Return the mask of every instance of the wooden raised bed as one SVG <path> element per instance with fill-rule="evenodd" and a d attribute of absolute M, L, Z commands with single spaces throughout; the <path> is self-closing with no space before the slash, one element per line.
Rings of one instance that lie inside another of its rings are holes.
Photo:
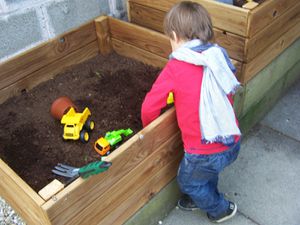
<path fill-rule="evenodd" d="M 226 48 L 231 58 L 238 61 L 241 69 L 240 81 L 245 83 L 273 60 L 277 56 L 300 36 L 300 2 L 296 0 L 267 0 L 253 9 L 246 9 L 210 0 L 194 0 L 204 6 L 211 15 L 213 23 L 215 35 L 215 41 L 220 45 Z M 133 23 L 161 32 L 163 31 L 162 25 L 163 19 L 166 13 L 178 0 L 166 0 L 162 1 L 156 0 L 128 0 L 128 8 L 129 20 Z"/>
<path fill-rule="evenodd" d="M 105 159 L 114 163 L 106 172 L 85 180 L 79 178 L 46 201 L 37 193 L 8 166 L 5 162 L 0 159 L 0 182 L 1 194 L 16 211 L 25 219 L 28 224 L 118 224 L 122 224 L 169 182 L 176 176 L 179 161 L 182 156 L 180 133 L 177 125 L 174 108 L 169 110 L 148 126 L 133 136 Z M 99 54 L 106 54 L 113 50 L 123 56 L 131 57 L 151 65 L 162 67 L 167 61 L 167 57 L 171 50 L 168 40 L 164 35 L 135 25 L 107 17 L 100 17 L 95 20 L 32 49 L 0 65 L 0 103 L 4 102 L 8 98 L 19 94 L 24 90 L 28 90 L 42 82 L 51 79 L 57 74 L 69 66 L 82 62 Z"/>

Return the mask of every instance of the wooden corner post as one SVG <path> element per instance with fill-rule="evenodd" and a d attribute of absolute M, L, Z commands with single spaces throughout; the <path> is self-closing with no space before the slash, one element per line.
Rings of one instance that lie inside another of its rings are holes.
<path fill-rule="evenodd" d="M 108 54 L 112 51 L 111 42 L 110 32 L 109 28 L 108 17 L 106 16 L 102 16 L 95 19 L 95 25 L 98 42 L 98 43 L 100 54 L 104 55 Z"/>

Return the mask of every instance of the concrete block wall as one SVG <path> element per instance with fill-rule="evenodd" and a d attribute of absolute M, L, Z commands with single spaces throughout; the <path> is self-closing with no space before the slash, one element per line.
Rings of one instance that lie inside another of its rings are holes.
<path fill-rule="evenodd" d="M 82 24 L 100 15 L 110 15 L 118 18 L 125 19 L 126 17 L 126 0 L 0 0 L 0 62 L 6 61 L 10 58 L 58 35 Z"/>

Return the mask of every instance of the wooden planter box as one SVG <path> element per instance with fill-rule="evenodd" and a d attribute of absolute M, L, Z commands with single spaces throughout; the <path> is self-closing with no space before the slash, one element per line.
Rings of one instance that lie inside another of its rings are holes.
<path fill-rule="evenodd" d="M 204 6 L 211 15 L 213 23 L 215 35 L 215 41 L 220 45 L 226 48 L 231 58 L 238 61 L 241 69 L 240 79 L 244 84 L 249 80 L 269 63 L 300 36 L 300 2 L 297 0 L 268 0 L 251 10 L 238 7 L 210 0 L 194 0 Z M 162 1 L 156 0 L 128 0 L 128 11 L 130 22 L 161 32 L 163 31 L 162 24 L 164 16 L 171 6 L 178 2 L 177 0 L 166 0 Z"/>
<path fill-rule="evenodd" d="M 86 180 L 79 178 L 46 201 L 37 193 L 6 164 L 0 158 L 0 182 L 1 194 L 28 224 L 106 224 L 122 224 L 176 176 L 178 164 L 182 155 L 182 145 L 175 115 L 174 108 L 169 110 L 148 126 L 135 135 L 106 158 L 113 163 L 109 170 Z M 84 61 L 99 54 L 106 54 L 113 50 L 121 55 L 134 58 L 149 64 L 162 67 L 166 62 L 166 58 L 171 50 L 168 40 L 164 35 L 135 25 L 107 17 L 100 17 L 95 20 L 48 42 L 38 46 L 0 65 L 0 103 L 10 97 L 19 94 L 24 90 L 30 89 L 42 82 L 51 79 L 67 67 Z"/>

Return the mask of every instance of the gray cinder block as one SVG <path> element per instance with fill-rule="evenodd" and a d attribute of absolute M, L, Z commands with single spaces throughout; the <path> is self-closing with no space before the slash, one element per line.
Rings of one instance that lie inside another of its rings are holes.
<path fill-rule="evenodd" d="M 28 46 L 38 42 L 42 40 L 41 30 L 39 21 L 36 12 L 33 8 L 32 10 L 28 10 L 21 13 L 14 14 L 6 16 L 0 17 L 0 44 L 1 42 L 0 49 L 0 58 L 10 55 Z"/>
<path fill-rule="evenodd" d="M 109 13 L 109 9 L 108 0 L 65 0 L 58 2 L 51 2 L 47 7 L 47 12 L 49 16 L 50 21 L 54 30 L 55 34 L 56 35 L 60 34 L 64 32 L 82 24 L 100 15 L 107 14 Z"/>

